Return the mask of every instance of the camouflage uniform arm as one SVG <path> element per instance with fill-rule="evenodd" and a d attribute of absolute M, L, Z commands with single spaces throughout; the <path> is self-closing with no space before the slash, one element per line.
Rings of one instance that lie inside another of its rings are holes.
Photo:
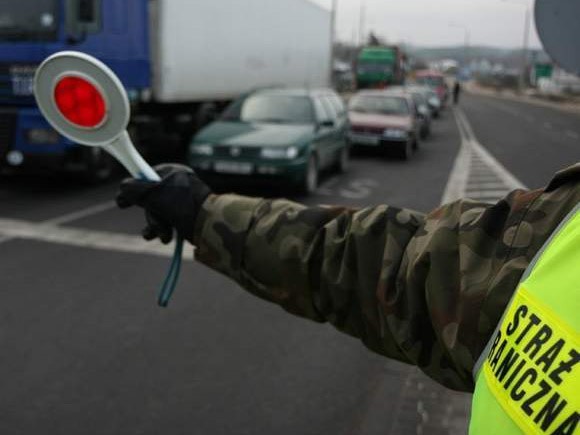
<path fill-rule="evenodd" d="M 529 261 L 558 221 L 539 224 L 537 235 L 532 222 L 546 216 L 528 213 L 528 209 L 541 193 L 517 191 L 495 205 L 461 201 L 439 208 L 426 217 L 418 213 L 386 206 L 355 210 L 339 207 L 307 207 L 285 200 L 262 200 L 230 195 L 211 196 L 206 202 L 196 228 L 196 258 L 216 270 L 229 276 L 255 295 L 280 305 L 289 312 L 321 322 L 330 322 L 340 330 L 361 339 L 369 349 L 388 357 L 419 366 L 427 374 L 448 387 L 467 391 L 473 388 L 471 369 L 501 315 Z"/>
<path fill-rule="evenodd" d="M 196 258 L 212 268 L 232 278 L 253 294 L 280 305 L 289 312 L 321 322 L 328 321 L 344 332 L 360 338 L 373 350 L 401 360 L 407 360 L 393 340 L 385 340 L 377 335 L 381 329 L 381 315 L 377 300 L 378 281 L 394 281 L 408 243 L 422 223 L 422 214 L 385 206 L 356 210 L 340 207 L 307 207 L 285 200 L 270 201 L 230 195 L 211 196 L 205 204 L 196 229 Z"/>

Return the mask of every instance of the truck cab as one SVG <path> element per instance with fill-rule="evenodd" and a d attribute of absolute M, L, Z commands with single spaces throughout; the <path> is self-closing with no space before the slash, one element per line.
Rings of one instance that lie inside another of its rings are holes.
<path fill-rule="evenodd" d="M 382 89 L 391 85 L 399 85 L 403 83 L 405 71 L 404 58 L 400 49 L 396 46 L 386 47 L 376 46 L 362 48 L 357 58 L 356 65 L 356 71 L 357 89 Z"/>
<path fill-rule="evenodd" d="M 78 146 L 56 133 L 43 118 L 35 102 L 33 94 L 33 79 L 37 67 L 46 57 L 58 51 L 69 50 L 81 51 L 93 55 L 108 64 L 118 75 L 126 87 L 132 101 L 139 100 L 150 87 L 147 15 L 147 0 L 36 0 L 32 3 L 19 0 L 4 0 L 0 12 L 0 169 L 47 168 L 79 171 L 90 180 L 106 178 L 113 164 L 105 153 Z"/>

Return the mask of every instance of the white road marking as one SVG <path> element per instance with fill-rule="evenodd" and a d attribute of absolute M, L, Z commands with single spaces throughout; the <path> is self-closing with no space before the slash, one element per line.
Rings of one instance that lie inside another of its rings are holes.
<path fill-rule="evenodd" d="M 479 190 L 475 191 L 469 190 L 466 195 L 467 196 L 472 199 L 482 199 L 499 198 L 503 197 L 511 191 L 505 188 L 500 190 Z"/>
<path fill-rule="evenodd" d="M 339 188 L 340 178 L 338 177 L 333 177 L 316 190 L 316 194 L 322 196 L 335 196 L 337 195 L 347 199 L 363 199 L 368 197 L 372 194 L 372 190 L 378 186 L 377 182 L 371 179 L 356 179 L 351 181 L 345 186 Z"/>
<path fill-rule="evenodd" d="M 571 138 L 574 139 L 580 139 L 580 135 L 577 133 L 573 131 L 568 130 L 567 132 L 566 130 L 566 135 Z"/>
<path fill-rule="evenodd" d="M 461 147 L 448 181 L 441 203 L 448 203 L 466 197 L 470 197 L 475 199 L 498 200 L 511 190 L 518 189 L 526 189 L 525 185 L 512 174 L 479 143 L 468 120 L 461 109 L 455 108 L 454 113 L 461 137 Z"/>
<path fill-rule="evenodd" d="M 78 220 L 85 218 L 107 211 L 114 209 L 116 205 L 114 201 L 109 201 L 98 204 L 67 214 L 63 215 L 59 217 L 44 221 L 43 224 L 54 225 L 62 225 Z"/>
<path fill-rule="evenodd" d="M 482 181 L 484 182 L 473 183 L 471 184 L 475 191 L 483 190 L 503 189 L 506 186 L 501 182 L 488 182 Z M 471 178 L 470 181 L 473 181 L 473 178 Z"/>
<path fill-rule="evenodd" d="M 339 177 L 334 176 L 336 177 L 331 178 L 328 180 L 316 190 L 316 194 L 326 196 L 330 196 L 334 195 L 334 193 L 332 189 L 338 184 L 340 180 Z"/>
<path fill-rule="evenodd" d="M 489 153 L 485 147 L 480 144 L 475 135 L 472 128 L 465 115 L 461 109 L 457 109 L 455 114 L 461 118 L 465 129 L 465 133 L 467 134 L 476 155 L 482 163 L 485 163 L 491 171 L 493 173 L 499 177 L 511 190 L 516 189 L 526 189 L 526 186 L 512 174 L 496 159 Z"/>
<path fill-rule="evenodd" d="M 473 151 L 471 145 L 464 137 L 461 127 L 460 128 L 462 143 L 458 155 L 455 161 L 442 198 L 442 204 L 446 204 L 457 200 L 463 197 L 466 189 L 468 180 L 470 173 L 470 164 Z"/>
<path fill-rule="evenodd" d="M 552 124 L 548 122 L 545 122 L 544 125 L 545 128 L 551 130 L 552 128 Z"/>
<path fill-rule="evenodd" d="M 470 124 L 461 109 L 453 109 L 461 137 L 461 146 L 448 181 L 442 200 L 443 204 L 448 203 L 466 197 L 470 197 L 484 201 L 494 202 L 498 200 L 510 191 L 519 188 L 526 188 L 523 184 L 491 155 L 478 141 Z M 461 395 L 446 393 L 445 399 L 449 404 L 447 411 L 448 416 L 455 415 L 466 415 L 469 408 L 470 398 Z M 416 434 L 423 434 L 430 415 L 427 415 L 422 402 L 417 403 L 417 412 L 421 418 L 416 427 Z M 456 418 L 453 423 L 459 431 L 453 430 L 449 433 L 465 433 L 467 429 L 466 419 Z M 418 369 L 413 369 L 408 376 L 406 386 L 418 377 Z M 417 384 L 419 390 L 421 385 Z"/>
<path fill-rule="evenodd" d="M 361 179 L 359 180 L 355 180 L 349 183 L 347 187 L 339 190 L 339 195 L 344 198 L 349 199 L 363 199 L 369 197 L 371 194 L 373 189 L 379 185 L 376 181 L 369 179 Z"/>
<path fill-rule="evenodd" d="M 53 226 L 63 225 L 74 221 L 107 211 L 115 208 L 116 206 L 114 201 L 108 201 L 106 202 L 90 206 L 64 215 L 41 222 L 42 225 Z M 13 238 L 2 234 L 0 230 L 0 244 L 10 241 Z"/>
<path fill-rule="evenodd" d="M 159 242 L 147 242 L 141 237 L 124 234 L 73 228 L 65 228 L 47 224 L 31 223 L 26 221 L 10 219 L 0 219 L 0 232 L 11 238 L 32 240 L 85 248 L 130 253 L 146 254 L 170 258 L 173 254 L 173 247 L 163 245 Z M 186 255 L 186 259 L 192 259 L 192 255 Z"/>
<path fill-rule="evenodd" d="M 34 223 L 22 220 L 0 218 L 0 244 L 16 239 L 26 239 L 93 249 L 152 255 L 170 258 L 173 254 L 173 248 L 156 241 L 147 243 L 142 237 L 119 233 L 72 228 L 64 228 L 60 226 L 74 221 L 92 216 L 115 208 L 116 206 L 113 200 L 97 204 L 54 218 L 38 223 Z M 184 259 L 192 259 L 192 255 L 184 255 Z"/>

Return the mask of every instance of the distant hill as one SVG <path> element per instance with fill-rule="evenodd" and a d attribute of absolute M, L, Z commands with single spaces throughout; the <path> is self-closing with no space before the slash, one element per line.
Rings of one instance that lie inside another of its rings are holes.
<path fill-rule="evenodd" d="M 500 62 L 505 64 L 520 63 L 522 53 L 521 49 L 509 49 L 485 46 L 470 46 L 467 51 L 469 60 L 479 60 L 486 59 L 492 62 Z M 451 59 L 459 61 L 463 61 L 466 54 L 466 48 L 463 46 L 441 47 L 430 48 L 407 46 L 405 49 L 410 56 L 427 61 L 431 61 L 445 59 Z M 530 50 L 530 57 L 537 58 L 545 58 L 546 56 L 542 50 Z"/>
<path fill-rule="evenodd" d="M 500 63 L 506 66 L 518 67 L 521 63 L 522 53 L 521 49 L 510 49 L 487 46 L 470 46 L 467 51 L 469 61 L 476 60 L 487 60 L 492 63 Z M 446 59 L 451 59 L 460 62 L 464 61 L 467 49 L 463 46 L 435 47 L 423 47 L 406 45 L 402 48 L 410 57 L 427 62 Z M 338 59 L 347 62 L 353 62 L 359 49 L 349 44 L 338 42 L 335 47 L 335 54 Z M 542 61 L 549 61 L 548 56 L 541 50 L 530 50 L 530 58 Z"/>

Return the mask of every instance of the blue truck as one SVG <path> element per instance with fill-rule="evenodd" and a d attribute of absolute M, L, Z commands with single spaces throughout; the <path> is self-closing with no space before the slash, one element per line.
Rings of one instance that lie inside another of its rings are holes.
<path fill-rule="evenodd" d="M 136 144 L 145 155 L 162 154 L 169 149 L 184 151 L 196 131 L 230 101 L 251 89 L 276 84 L 322 86 L 327 84 L 330 61 L 330 13 L 306 0 L 245 0 L 216 0 L 200 2 L 187 0 L 0 0 L 0 171 L 44 168 L 77 171 L 90 181 L 107 179 L 113 167 L 112 158 L 97 149 L 81 147 L 58 135 L 41 116 L 33 97 L 33 79 L 37 66 L 48 56 L 63 49 L 88 53 L 103 61 L 116 72 L 126 88 L 132 107 L 132 119 L 129 130 Z M 301 22 L 301 29 L 294 29 L 295 22 Z"/>

